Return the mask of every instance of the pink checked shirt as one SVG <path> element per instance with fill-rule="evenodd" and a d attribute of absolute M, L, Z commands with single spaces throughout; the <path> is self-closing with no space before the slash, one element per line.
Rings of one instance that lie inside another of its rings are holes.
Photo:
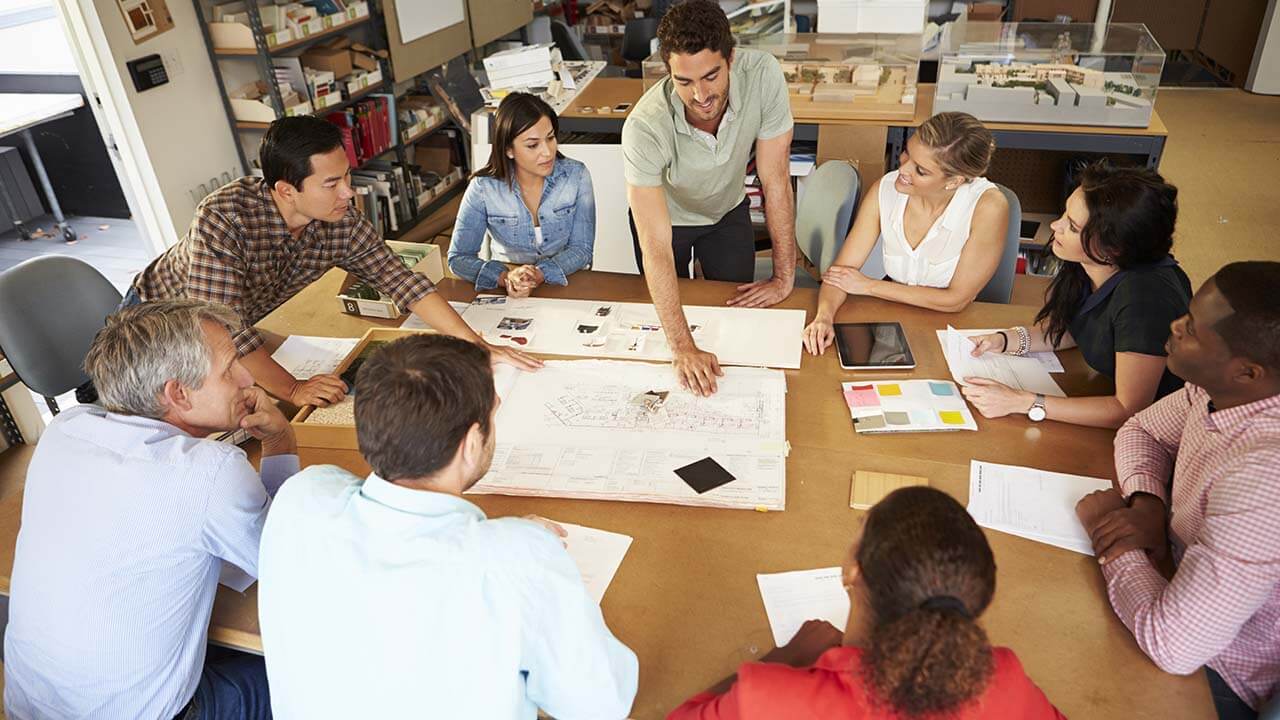
<path fill-rule="evenodd" d="M 1272 696 L 1280 679 L 1280 394 L 1243 406 L 1209 412 L 1209 396 L 1203 389 L 1189 384 L 1130 419 L 1118 432 L 1115 443 L 1117 473 L 1123 493 L 1148 492 L 1171 504 L 1170 532 L 1177 569 L 1172 581 L 1165 581 L 1141 551 L 1130 551 L 1103 567 L 1109 598 L 1118 616 L 1133 633 L 1140 647 L 1166 672 L 1188 674 L 1207 664 L 1221 675 L 1234 691 L 1256 709 Z"/>

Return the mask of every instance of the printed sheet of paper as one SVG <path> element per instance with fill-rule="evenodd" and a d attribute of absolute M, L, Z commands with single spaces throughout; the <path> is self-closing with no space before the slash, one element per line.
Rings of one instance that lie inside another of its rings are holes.
<path fill-rule="evenodd" d="M 510 343 L 509 330 L 501 327 L 505 318 L 532 319 L 522 331 L 529 334 L 527 342 L 517 343 L 521 349 L 540 353 L 639 360 L 668 361 L 673 357 L 655 309 L 652 304 L 542 298 L 507 298 L 503 296 L 479 296 L 463 314 L 463 319 L 489 342 Z M 805 312 L 801 310 L 735 308 L 685 305 L 684 311 L 699 348 L 716 353 L 720 364 L 799 369 Z"/>
<path fill-rule="evenodd" d="M 272 359 L 278 363 L 297 379 L 306 380 L 316 375 L 334 372 L 342 361 L 355 347 L 360 341 L 356 338 L 337 338 L 293 335 L 288 337 L 272 355 Z"/>
<path fill-rule="evenodd" d="M 812 619 L 823 619 L 844 631 L 850 611 L 850 599 L 843 585 L 841 567 L 828 568 L 757 575 L 757 580 L 776 646 L 781 647 L 791 640 L 806 621 Z"/>
<path fill-rule="evenodd" d="M 433 329 L 420 318 L 416 314 L 410 313 L 406 319 L 401 325 L 401 329 L 412 330 L 426 330 Z M 461 314 L 470 306 L 466 303 L 450 301 L 449 304 L 454 310 Z"/>
<path fill-rule="evenodd" d="M 1032 468 L 1004 465 L 973 460 L 971 466 L 968 511 L 981 526 L 1093 556 L 1092 545 L 1075 512 L 1076 503 L 1089 492 L 1112 487 L 1110 480 L 1043 471 Z"/>
<path fill-rule="evenodd" d="M 630 536 L 557 521 L 568 533 L 564 541 L 568 552 L 579 569 L 589 594 L 598 604 L 601 600 L 622 562 L 633 540 Z"/>
<path fill-rule="evenodd" d="M 670 366 L 625 361 L 552 361 L 535 373 L 499 371 L 494 380 L 502 402 L 497 415 L 497 444 L 492 468 L 470 492 L 531 496 L 655 502 L 730 508 L 781 510 L 785 508 L 785 460 L 788 448 L 785 436 L 785 376 L 781 371 L 757 368 L 726 368 L 717 393 L 703 399 L 681 388 Z M 699 495 L 673 471 L 710 456 L 736 479 Z"/>
<path fill-rule="evenodd" d="M 1042 351 L 1040 352 L 1030 352 L 1025 357 L 1032 358 L 1038 361 L 1045 370 L 1050 373 L 1062 373 L 1066 371 L 1055 351 Z M 996 329 L 965 329 L 956 331 L 967 337 L 995 333 Z M 939 330 L 940 341 L 944 331 Z M 1016 343 L 1016 336 L 1014 339 Z"/>
<path fill-rule="evenodd" d="M 1009 355 L 1001 353 L 986 353 L 978 357 L 972 356 L 973 344 L 968 337 L 986 334 L 982 331 L 966 330 L 961 331 L 949 326 L 944 330 L 938 330 L 937 334 L 951 373 L 957 383 L 964 385 L 966 377 L 981 377 L 994 380 L 1015 389 L 1057 397 L 1066 396 L 1040 361 L 1030 357 Z"/>

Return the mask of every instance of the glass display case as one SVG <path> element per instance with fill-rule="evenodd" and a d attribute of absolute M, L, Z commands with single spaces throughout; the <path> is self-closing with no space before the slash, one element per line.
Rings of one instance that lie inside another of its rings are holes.
<path fill-rule="evenodd" d="M 780 33 L 768 35 L 737 37 L 739 47 L 756 49 L 771 53 L 779 60 L 790 91 L 792 111 L 797 120 L 856 119 L 911 120 L 915 114 L 916 86 L 923 34 L 870 34 Z M 645 89 L 666 76 L 667 70 L 657 52 L 642 64 Z"/>
<path fill-rule="evenodd" d="M 941 50 L 933 112 L 964 111 L 986 121 L 1144 127 L 1148 126 L 1166 54 L 1143 24 L 1112 24 L 1100 30 L 1092 24 L 1026 23 L 974 23 L 955 27 Z"/>

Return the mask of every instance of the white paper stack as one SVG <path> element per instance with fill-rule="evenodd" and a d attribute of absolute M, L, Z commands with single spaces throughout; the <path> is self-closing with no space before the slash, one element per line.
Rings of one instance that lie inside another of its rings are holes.
<path fill-rule="evenodd" d="M 515 48 L 496 53 L 485 58 L 484 63 L 489 82 L 489 88 L 497 90 L 528 87 L 545 87 L 557 78 L 553 68 L 561 62 L 561 52 L 552 44 L 546 43 Z"/>
<path fill-rule="evenodd" d="M 297 379 L 306 380 L 316 375 L 332 373 L 360 341 L 355 338 L 337 338 L 293 335 L 287 338 L 271 357 Z"/>
<path fill-rule="evenodd" d="M 992 332 L 983 330 L 958 330 L 948 325 L 945 330 L 936 331 L 951 373 L 957 383 L 966 386 L 965 377 L 979 377 L 994 380 L 1014 389 L 1043 394 L 1048 396 L 1065 397 L 1065 394 L 1049 374 L 1049 369 L 1041 359 L 1027 356 L 1017 356 L 1000 353 L 986 353 L 975 358 L 972 353 L 975 344 L 968 338 Z M 1055 353 L 1041 353 L 1050 356 L 1056 361 Z"/>
<path fill-rule="evenodd" d="M 850 610 L 850 598 L 843 585 L 841 567 L 819 569 L 757 575 L 757 580 L 776 646 L 781 647 L 790 641 L 807 620 L 824 619 L 844 631 Z"/>
<path fill-rule="evenodd" d="M 1113 487 L 1109 480 L 1044 471 L 1031 468 L 1003 465 L 972 460 L 968 510 L 980 526 L 1089 555 L 1094 555 L 1090 538 L 1076 516 L 1075 507 L 1080 499 L 1091 492 Z"/>
<path fill-rule="evenodd" d="M 564 540 L 567 551 L 578 567 L 589 595 L 599 604 L 628 551 L 633 539 L 629 536 L 568 523 L 557 522 L 568 533 Z"/>

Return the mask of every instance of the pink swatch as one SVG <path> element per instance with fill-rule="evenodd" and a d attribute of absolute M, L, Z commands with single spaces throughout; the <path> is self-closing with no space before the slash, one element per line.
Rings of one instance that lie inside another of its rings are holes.
<path fill-rule="evenodd" d="M 845 390 L 844 395 L 847 404 L 851 407 L 878 407 L 880 404 L 879 398 L 873 386 L 869 385 L 851 385 Z"/>

